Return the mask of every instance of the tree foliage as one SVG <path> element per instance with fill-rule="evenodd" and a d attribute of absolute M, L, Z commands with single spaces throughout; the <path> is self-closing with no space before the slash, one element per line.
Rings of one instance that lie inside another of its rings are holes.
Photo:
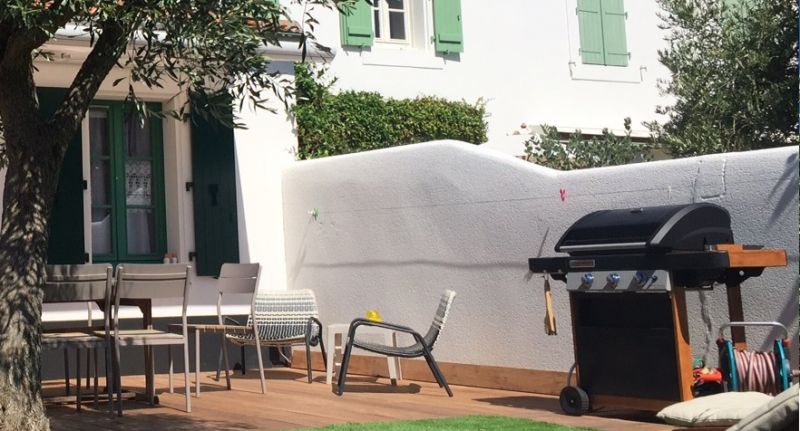
<path fill-rule="evenodd" d="M 525 148 L 526 160 L 544 166 L 561 170 L 580 169 L 627 164 L 651 160 L 651 146 L 644 143 L 634 143 L 631 138 L 631 118 L 624 118 L 625 135 L 621 136 L 616 135 L 607 129 L 603 129 L 601 137 L 594 136 L 588 139 L 583 136 L 580 130 L 573 132 L 565 143 L 555 126 L 541 125 L 543 133 L 533 136 L 524 143 Z"/>
<path fill-rule="evenodd" d="M 481 101 L 473 104 L 462 101 L 450 101 L 435 97 L 420 97 L 413 99 L 390 99 L 373 92 L 347 91 L 335 94 L 331 91 L 335 80 L 327 78 L 323 68 L 314 70 L 304 63 L 296 66 L 296 80 L 297 102 L 293 109 L 297 125 L 299 141 L 298 158 L 305 159 L 357 152 L 440 139 L 455 139 L 476 144 L 486 141 L 485 109 Z"/>
<path fill-rule="evenodd" d="M 40 373 L 41 303 L 49 235 L 49 220 L 66 149 L 102 83 L 116 67 L 123 75 L 112 84 L 127 89 L 127 98 L 144 115 L 169 115 L 186 120 L 189 105 L 193 113 L 218 120 L 228 125 L 236 125 L 230 114 L 231 101 L 263 108 L 266 97 L 284 97 L 291 88 L 270 70 L 263 48 L 285 37 L 287 12 L 276 0 L 3 0 L 0 4 L 0 155 L 4 155 L 6 170 L 0 238 L 0 415 L 0 430 L 44 429 L 48 427 L 41 399 Z M 52 58 L 48 44 L 54 37 L 71 39 L 67 43 L 84 47 L 88 52 L 54 112 L 44 115 L 40 110 L 34 78 L 35 61 Z M 292 34 L 304 56 L 308 43 L 315 43 L 312 32 L 317 22 L 312 15 L 314 7 L 338 6 L 344 0 L 293 0 L 304 13 L 298 30 Z M 174 85 L 177 100 L 189 100 L 172 111 L 148 112 L 137 91 L 141 89 L 160 89 Z"/>
<path fill-rule="evenodd" d="M 798 144 L 798 96 L 797 42 L 798 28 L 797 3 L 791 0 L 658 0 L 665 11 L 661 15 L 663 28 L 668 30 L 668 48 L 659 51 L 660 60 L 672 73 L 672 79 L 661 83 L 661 91 L 675 98 L 674 106 L 660 107 L 658 112 L 667 115 L 667 121 L 662 125 L 651 123 L 650 128 L 673 156 L 688 156 L 701 154 L 754 149 Z"/>

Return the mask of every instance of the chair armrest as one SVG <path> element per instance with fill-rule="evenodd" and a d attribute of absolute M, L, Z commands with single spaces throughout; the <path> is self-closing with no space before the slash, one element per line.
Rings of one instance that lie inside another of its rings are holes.
<path fill-rule="evenodd" d="M 223 316 L 223 321 L 226 322 L 231 322 L 236 325 L 240 325 L 242 324 L 238 321 L 232 318 L 227 316 Z"/>
<path fill-rule="evenodd" d="M 415 340 L 424 346 L 426 346 L 423 338 L 418 332 L 408 327 L 384 322 L 376 322 L 362 318 L 356 318 L 351 323 L 348 333 L 348 337 L 352 340 L 355 335 L 357 328 L 361 326 L 365 326 L 382 328 L 411 335 L 412 335 Z"/>

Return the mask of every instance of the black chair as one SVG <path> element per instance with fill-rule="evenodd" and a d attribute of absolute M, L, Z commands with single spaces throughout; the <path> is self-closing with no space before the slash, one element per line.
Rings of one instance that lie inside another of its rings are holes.
<path fill-rule="evenodd" d="M 424 357 L 438 384 L 445 389 L 449 397 L 453 396 L 452 392 L 436 362 L 431 352 L 443 328 L 456 293 L 448 289 L 442 296 L 434 319 L 428 331 L 424 337 L 412 329 L 407 327 L 389 323 L 377 322 L 359 318 L 352 321 L 349 328 L 347 342 L 338 378 L 337 395 L 343 395 L 347 370 L 353 347 L 383 355 L 402 358 L 409 358 Z M 371 326 L 408 334 L 414 338 L 414 344 L 402 347 L 390 346 L 378 343 L 367 342 L 356 339 L 357 329 L 362 326 Z"/>

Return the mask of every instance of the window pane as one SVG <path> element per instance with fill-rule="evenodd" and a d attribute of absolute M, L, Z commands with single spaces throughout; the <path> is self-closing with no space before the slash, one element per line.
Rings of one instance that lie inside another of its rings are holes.
<path fill-rule="evenodd" d="M 108 112 L 104 109 L 91 109 L 89 113 L 90 143 L 90 152 L 93 154 L 108 156 L 109 152 L 109 136 L 108 129 L 109 125 L 108 116 Z"/>
<path fill-rule="evenodd" d="M 148 160 L 125 160 L 125 175 L 126 205 L 151 205 L 152 201 L 152 162 Z"/>
<path fill-rule="evenodd" d="M 381 37 L 380 28 L 380 12 L 378 9 L 374 9 L 373 13 L 374 19 L 374 27 L 375 35 L 376 39 Z"/>
<path fill-rule="evenodd" d="M 155 251 L 155 229 L 154 214 L 152 209 L 127 209 L 127 251 L 129 255 L 134 255 L 153 254 Z"/>
<path fill-rule="evenodd" d="M 111 210 L 104 208 L 93 208 L 91 212 L 92 247 L 92 253 L 95 255 L 107 255 L 112 253 L 112 238 Z"/>
<path fill-rule="evenodd" d="M 387 0 L 388 6 L 391 9 L 403 9 L 404 5 L 403 4 L 403 0 Z"/>
<path fill-rule="evenodd" d="M 124 132 L 123 139 L 125 140 L 124 145 L 127 157 L 152 157 L 152 150 L 150 140 L 150 123 L 148 119 L 145 119 L 143 124 L 136 112 L 125 113 L 123 130 Z"/>
<path fill-rule="evenodd" d="M 405 33 L 405 25 L 404 21 L 405 15 L 403 12 L 389 12 L 389 16 L 390 38 L 395 39 L 403 40 L 406 38 Z"/>
<path fill-rule="evenodd" d="M 91 201 L 93 205 L 101 205 L 110 204 L 111 197 L 110 194 L 110 159 L 100 160 L 95 159 L 91 161 Z"/>

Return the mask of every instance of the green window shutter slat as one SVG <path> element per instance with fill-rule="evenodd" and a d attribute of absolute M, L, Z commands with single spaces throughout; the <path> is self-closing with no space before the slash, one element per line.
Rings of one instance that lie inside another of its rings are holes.
<path fill-rule="evenodd" d="M 340 15 L 340 22 L 341 42 L 342 46 L 368 47 L 372 45 L 373 41 L 373 19 L 372 6 L 364 0 L 357 0 L 353 2 L 344 3 L 340 5 L 343 11 Z"/>
<path fill-rule="evenodd" d="M 461 0 L 434 0 L 433 5 L 434 28 L 435 32 L 434 44 L 436 52 L 445 53 L 460 53 L 464 52 L 461 4 Z"/>
<path fill-rule="evenodd" d="M 222 263 L 239 263 L 236 174 L 233 130 L 216 122 L 196 116 L 192 119 L 191 130 L 194 211 L 196 266 L 197 275 L 204 276 L 218 275 Z"/>
<path fill-rule="evenodd" d="M 578 16 L 580 39 L 580 53 L 583 64 L 605 64 L 603 45 L 603 35 L 600 0 L 578 0 L 578 7 L 577 12 Z"/>
<path fill-rule="evenodd" d="M 625 14 L 623 0 L 602 0 L 602 26 L 604 50 L 604 60 L 606 65 L 611 66 L 628 66 L 628 53 L 625 26 Z"/>
<path fill-rule="evenodd" d="M 55 198 L 49 221 L 49 238 L 47 258 L 49 264 L 81 264 L 86 263 L 84 241 L 83 198 L 84 189 L 83 184 L 81 139 L 80 129 L 70 142 L 63 161 Z M 37 93 L 41 112 L 46 116 L 52 115 L 55 110 L 66 94 L 66 88 L 38 88 Z"/>

